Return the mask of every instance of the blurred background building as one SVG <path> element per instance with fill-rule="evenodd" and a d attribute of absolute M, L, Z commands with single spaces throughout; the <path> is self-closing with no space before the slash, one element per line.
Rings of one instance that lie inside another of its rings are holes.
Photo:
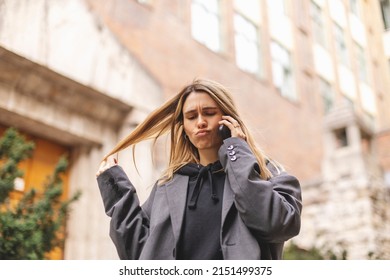
<path fill-rule="evenodd" d="M 196 77 L 213 79 L 227 86 L 233 93 L 238 107 L 263 149 L 302 182 L 304 207 L 301 234 L 292 241 L 304 250 L 315 247 L 336 252 L 345 250 L 349 259 L 390 258 L 390 57 L 390 0 L 111 0 L 0 0 L 0 132 L 13 125 L 37 142 L 37 148 L 26 170 L 24 185 L 39 184 L 54 166 L 60 154 L 68 153 L 70 161 L 67 183 L 67 193 L 82 189 L 82 197 L 74 206 L 66 228 L 68 233 L 62 259 L 116 259 L 117 255 L 108 234 L 109 219 L 105 216 L 95 177 L 100 160 L 120 138 L 129 132 L 152 110 Z M 154 153 L 157 159 L 153 165 L 149 142 L 136 148 L 139 175 L 133 165 L 130 152 L 121 152 L 119 160 L 134 181 L 143 202 L 165 163 L 164 143 L 160 143 Z M 17 191 L 24 191 L 22 183 Z"/>

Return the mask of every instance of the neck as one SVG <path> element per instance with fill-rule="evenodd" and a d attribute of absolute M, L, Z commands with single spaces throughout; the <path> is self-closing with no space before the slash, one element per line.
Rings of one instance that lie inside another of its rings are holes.
<path fill-rule="evenodd" d="M 200 164 L 204 166 L 207 166 L 208 164 L 216 162 L 219 158 L 218 157 L 218 151 L 214 149 L 208 149 L 204 150 L 198 150 L 200 159 Z"/>

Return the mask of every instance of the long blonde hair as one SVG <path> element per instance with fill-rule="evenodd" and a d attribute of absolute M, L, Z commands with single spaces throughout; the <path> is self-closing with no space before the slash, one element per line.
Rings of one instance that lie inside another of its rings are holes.
<path fill-rule="evenodd" d="M 190 84 L 186 86 L 176 95 L 167 101 L 160 107 L 155 110 L 128 135 L 117 144 L 103 159 L 104 161 L 110 156 L 130 146 L 133 148 L 133 159 L 135 162 L 134 155 L 135 144 L 145 140 L 154 139 L 154 144 L 160 136 L 170 133 L 170 153 L 168 167 L 163 175 L 164 181 L 171 180 L 175 172 L 181 167 L 190 162 L 199 162 L 199 157 L 197 149 L 192 144 L 185 136 L 183 125 L 183 113 L 182 111 L 184 103 L 189 94 L 193 92 L 201 92 L 209 94 L 211 98 L 215 101 L 222 111 L 223 115 L 228 115 L 237 120 L 246 136 L 246 140 L 250 148 L 256 157 L 260 170 L 260 177 L 263 179 L 268 179 L 273 176 L 266 166 L 267 157 L 263 153 L 257 146 L 252 135 L 243 122 L 238 113 L 231 95 L 224 86 L 214 81 L 202 79 L 196 79 Z"/>

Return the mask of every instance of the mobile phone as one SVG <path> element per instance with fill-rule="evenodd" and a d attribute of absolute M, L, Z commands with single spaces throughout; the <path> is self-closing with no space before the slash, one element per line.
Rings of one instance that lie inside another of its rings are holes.
<path fill-rule="evenodd" d="M 231 137 L 231 133 L 230 129 L 226 126 L 224 125 L 220 125 L 218 129 L 218 133 L 224 141 L 227 138 Z"/>

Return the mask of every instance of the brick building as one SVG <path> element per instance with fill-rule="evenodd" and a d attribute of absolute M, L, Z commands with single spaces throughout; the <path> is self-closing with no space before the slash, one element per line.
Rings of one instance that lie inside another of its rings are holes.
<path fill-rule="evenodd" d="M 239 109 L 264 150 L 300 179 L 303 189 L 304 208 L 301 234 L 293 241 L 303 248 L 318 247 L 337 251 L 345 249 L 350 259 L 383 258 L 390 258 L 389 209 L 390 139 L 390 73 L 385 50 L 389 41 L 383 33 L 388 1 L 306 0 L 289 1 L 285 0 L 116 0 L 112 1 L 94 0 L 48 1 L 21 1 L 1 0 L 0 5 L 0 113 L 2 126 L 17 126 L 24 132 L 65 147 L 72 156 L 68 187 L 70 192 L 80 187 L 84 193 L 74 210 L 67 226 L 69 234 L 64 252 L 66 259 L 115 258 L 116 254 L 108 236 L 108 219 L 104 214 L 94 177 L 99 160 L 123 134 L 127 132 L 155 107 L 197 76 L 218 80 L 232 91 Z M 124 153 L 121 157 L 125 166 L 139 184 L 141 199 L 145 199 L 148 188 L 156 178 L 162 159 L 155 168 L 144 152 L 149 148 L 147 143 L 139 148 L 141 177 L 137 176 L 131 165 L 130 154 Z"/>

